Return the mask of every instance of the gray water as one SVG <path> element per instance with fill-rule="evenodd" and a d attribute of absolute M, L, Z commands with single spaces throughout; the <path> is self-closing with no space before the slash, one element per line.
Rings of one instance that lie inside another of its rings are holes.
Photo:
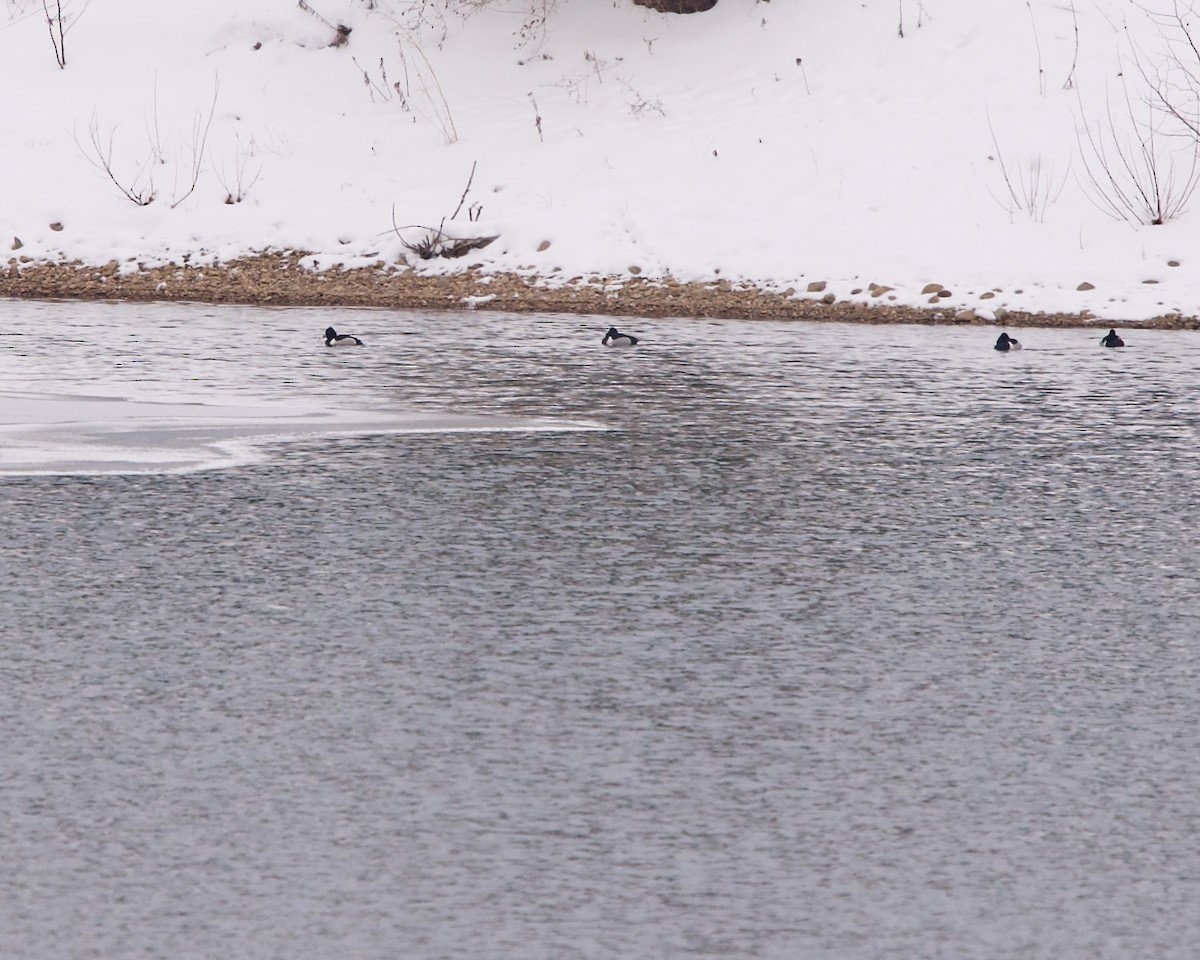
<path fill-rule="evenodd" d="M 1 477 L 0 677 L 0 956 L 7 958 L 631 960 L 690 958 L 993 959 L 1194 958 L 1200 934 L 1200 599 L 1196 573 L 1200 334 L 1126 331 L 1125 351 L 1102 350 L 1090 331 L 1024 330 L 1021 354 L 995 354 L 993 329 L 623 320 L 644 342 L 628 353 L 600 348 L 605 319 L 6 303 L 0 375 L 49 390 L 155 400 L 175 394 L 221 402 L 295 399 L 383 412 L 421 410 L 602 425 L 608 428 L 317 437 L 260 446 L 253 462 L 184 473 Z M 324 351 L 318 334 L 330 322 L 368 341 L 360 352 Z"/>

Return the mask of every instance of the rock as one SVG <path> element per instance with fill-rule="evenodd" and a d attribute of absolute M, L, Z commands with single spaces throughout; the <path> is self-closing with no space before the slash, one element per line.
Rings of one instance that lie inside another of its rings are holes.
<path fill-rule="evenodd" d="M 883 294 L 891 292 L 893 288 L 889 286 L 872 283 L 869 287 L 870 295 L 875 298 L 882 296 Z"/>
<path fill-rule="evenodd" d="M 15 251 L 21 249 L 24 245 L 19 237 L 14 236 L 12 242 L 11 249 Z"/>
<path fill-rule="evenodd" d="M 1176 267 L 1180 266 L 1180 261 L 1176 260 L 1170 260 L 1166 263 L 1168 267 Z"/>
<path fill-rule="evenodd" d="M 629 274 L 637 275 L 642 272 L 642 267 L 635 265 L 631 265 L 628 269 Z"/>
<path fill-rule="evenodd" d="M 831 305 L 835 303 L 836 299 L 835 295 L 831 292 L 827 292 L 821 299 L 822 304 Z"/>
<path fill-rule="evenodd" d="M 551 247 L 551 243 L 549 240 L 542 240 L 537 247 L 537 252 L 543 252 Z"/>
<path fill-rule="evenodd" d="M 940 298 L 948 298 L 952 296 L 952 292 L 945 288 L 943 288 L 938 291 L 936 295 Z"/>
<path fill-rule="evenodd" d="M 1160 282 L 1156 279 L 1147 279 L 1142 281 L 1143 284 L 1150 285 L 1158 284 Z"/>
<path fill-rule="evenodd" d="M 997 321 L 1002 321 L 1009 315 L 1009 311 L 1003 307 L 997 307 L 994 312 L 994 316 Z"/>
<path fill-rule="evenodd" d="M 942 285 L 938 283 L 927 283 L 922 289 L 922 295 L 936 294 L 944 289 Z"/>
<path fill-rule="evenodd" d="M 1080 292 L 1084 292 L 1096 289 L 1095 288 L 1094 284 L 1084 281 L 1077 286 L 1076 290 Z"/>
<path fill-rule="evenodd" d="M 64 228 L 62 222 L 54 222 L 49 225 L 50 229 L 55 232 L 61 232 Z"/>
<path fill-rule="evenodd" d="M 808 283 L 807 287 L 807 292 L 812 293 L 817 293 L 825 291 L 827 284 L 825 281 L 816 281 Z"/>
<path fill-rule="evenodd" d="M 958 311 L 955 315 L 956 322 L 965 323 L 970 323 L 975 322 L 978 318 L 976 312 L 972 309 L 965 309 Z"/>
<path fill-rule="evenodd" d="M 707 11 L 715 7 L 717 0 L 634 0 L 635 5 L 644 6 L 662 12 L 684 14 Z"/>
<path fill-rule="evenodd" d="M 991 299 L 995 297 L 995 293 L 990 291 L 980 294 L 980 299 L 985 300 Z"/>

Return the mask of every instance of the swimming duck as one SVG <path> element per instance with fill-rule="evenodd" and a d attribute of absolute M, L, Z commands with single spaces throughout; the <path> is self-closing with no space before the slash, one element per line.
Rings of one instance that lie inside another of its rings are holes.
<path fill-rule="evenodd" d="M 1106 347 L 1123 347 L 1125 344 L 1121 337 L 1116 333 L 1115 329 L 1110 329 L 1107 335 L 1100 339 L 1100 343 Z"/>
<path fill-rule="evenodd" d="M 996 341 L 994 349 L 998 351 L 1006 352 L 1010 350 L 1021 350 L 1021 345 L 1016 339 L 1011 337 L 1004 331 Z"/>
<path fill-rule="evenodd" d="M 610 327 L 602 340 L 602 344 L 612 346 L 629 346 L 638 344 L 638 338 L 631 335 L 621 333 L 614 327 Z"/>
<path fill-rule="evenodd" d="M 334 346 L 363 345 L 363 341 L 354 336 L 345 334 L 338 334 L 333 327 L 328 327 L 325 331 L 325 346 L 330 347 Z"/>

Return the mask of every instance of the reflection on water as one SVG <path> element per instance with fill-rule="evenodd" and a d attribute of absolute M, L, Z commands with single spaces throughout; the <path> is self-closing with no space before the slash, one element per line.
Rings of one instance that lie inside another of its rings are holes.
<path fill-rule="evenodd" d="M 5 384 L 124 397 L 235 403 L 294 401 L 385 412 L 428 411 L 605 422 L 607 431 L 323 438 L 273 446 L 254 465 L 178 475 L 4 478 L 0 512 L 7 535 L 0 586 L 7 829 L 0 836 L 0 955 L 25 958 L 665 958 L 1191 958 L 1200 928 L 1196 823 L 1200 609 L 1195 570 L 1199 335 L 1129 331 L 1126 351 L 1103 351 L 1090 331 L 1026 331 L 1021 354 L 994 353 L 994 331 L 623 320 L 645 340 L 635 352 L 604 351 L 601 319 L 9 304 L 15 328 L 52 330 L 53 338 L 0 337 Z M 364 351 L 331 355 L 319 342 L 329 322 L 368 341 Z"/>

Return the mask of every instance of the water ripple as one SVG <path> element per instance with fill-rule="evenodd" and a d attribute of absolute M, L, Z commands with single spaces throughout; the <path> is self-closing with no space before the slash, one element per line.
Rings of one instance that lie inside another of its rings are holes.
<path fill-rule="evenodd" d="M 1199 335 L 1130 331 L 1127 351 L 1102 351 L 1089 331 L 1028 331 L 1020 355 L 996 355 L 987 330 L 623 320 L 645 339 L 636 352 L 600 349 L 605 319 L 346 313 L 334 322 L 369 342 L 361 353 L 323 350 L 327 311 L 11 304 L 20 326 L 59 334 L 0 343 L 4 382 L 152 401 L 180 392 L 207 402 L 299 401 L 366 410 L 594 420 L 609 429 L 583 433 L 377 435 L 281 442 L 257 465 L 179 475 L 4 478 L 0 512 L 7 534 L 0 588 L 8 827 L 0 841 L 0 955 L 28 958 L 541 958 L 718 957 L 1191 959 L 1200 862 L 1194 839 L 1200 615 L 1195 569 Z"/>

